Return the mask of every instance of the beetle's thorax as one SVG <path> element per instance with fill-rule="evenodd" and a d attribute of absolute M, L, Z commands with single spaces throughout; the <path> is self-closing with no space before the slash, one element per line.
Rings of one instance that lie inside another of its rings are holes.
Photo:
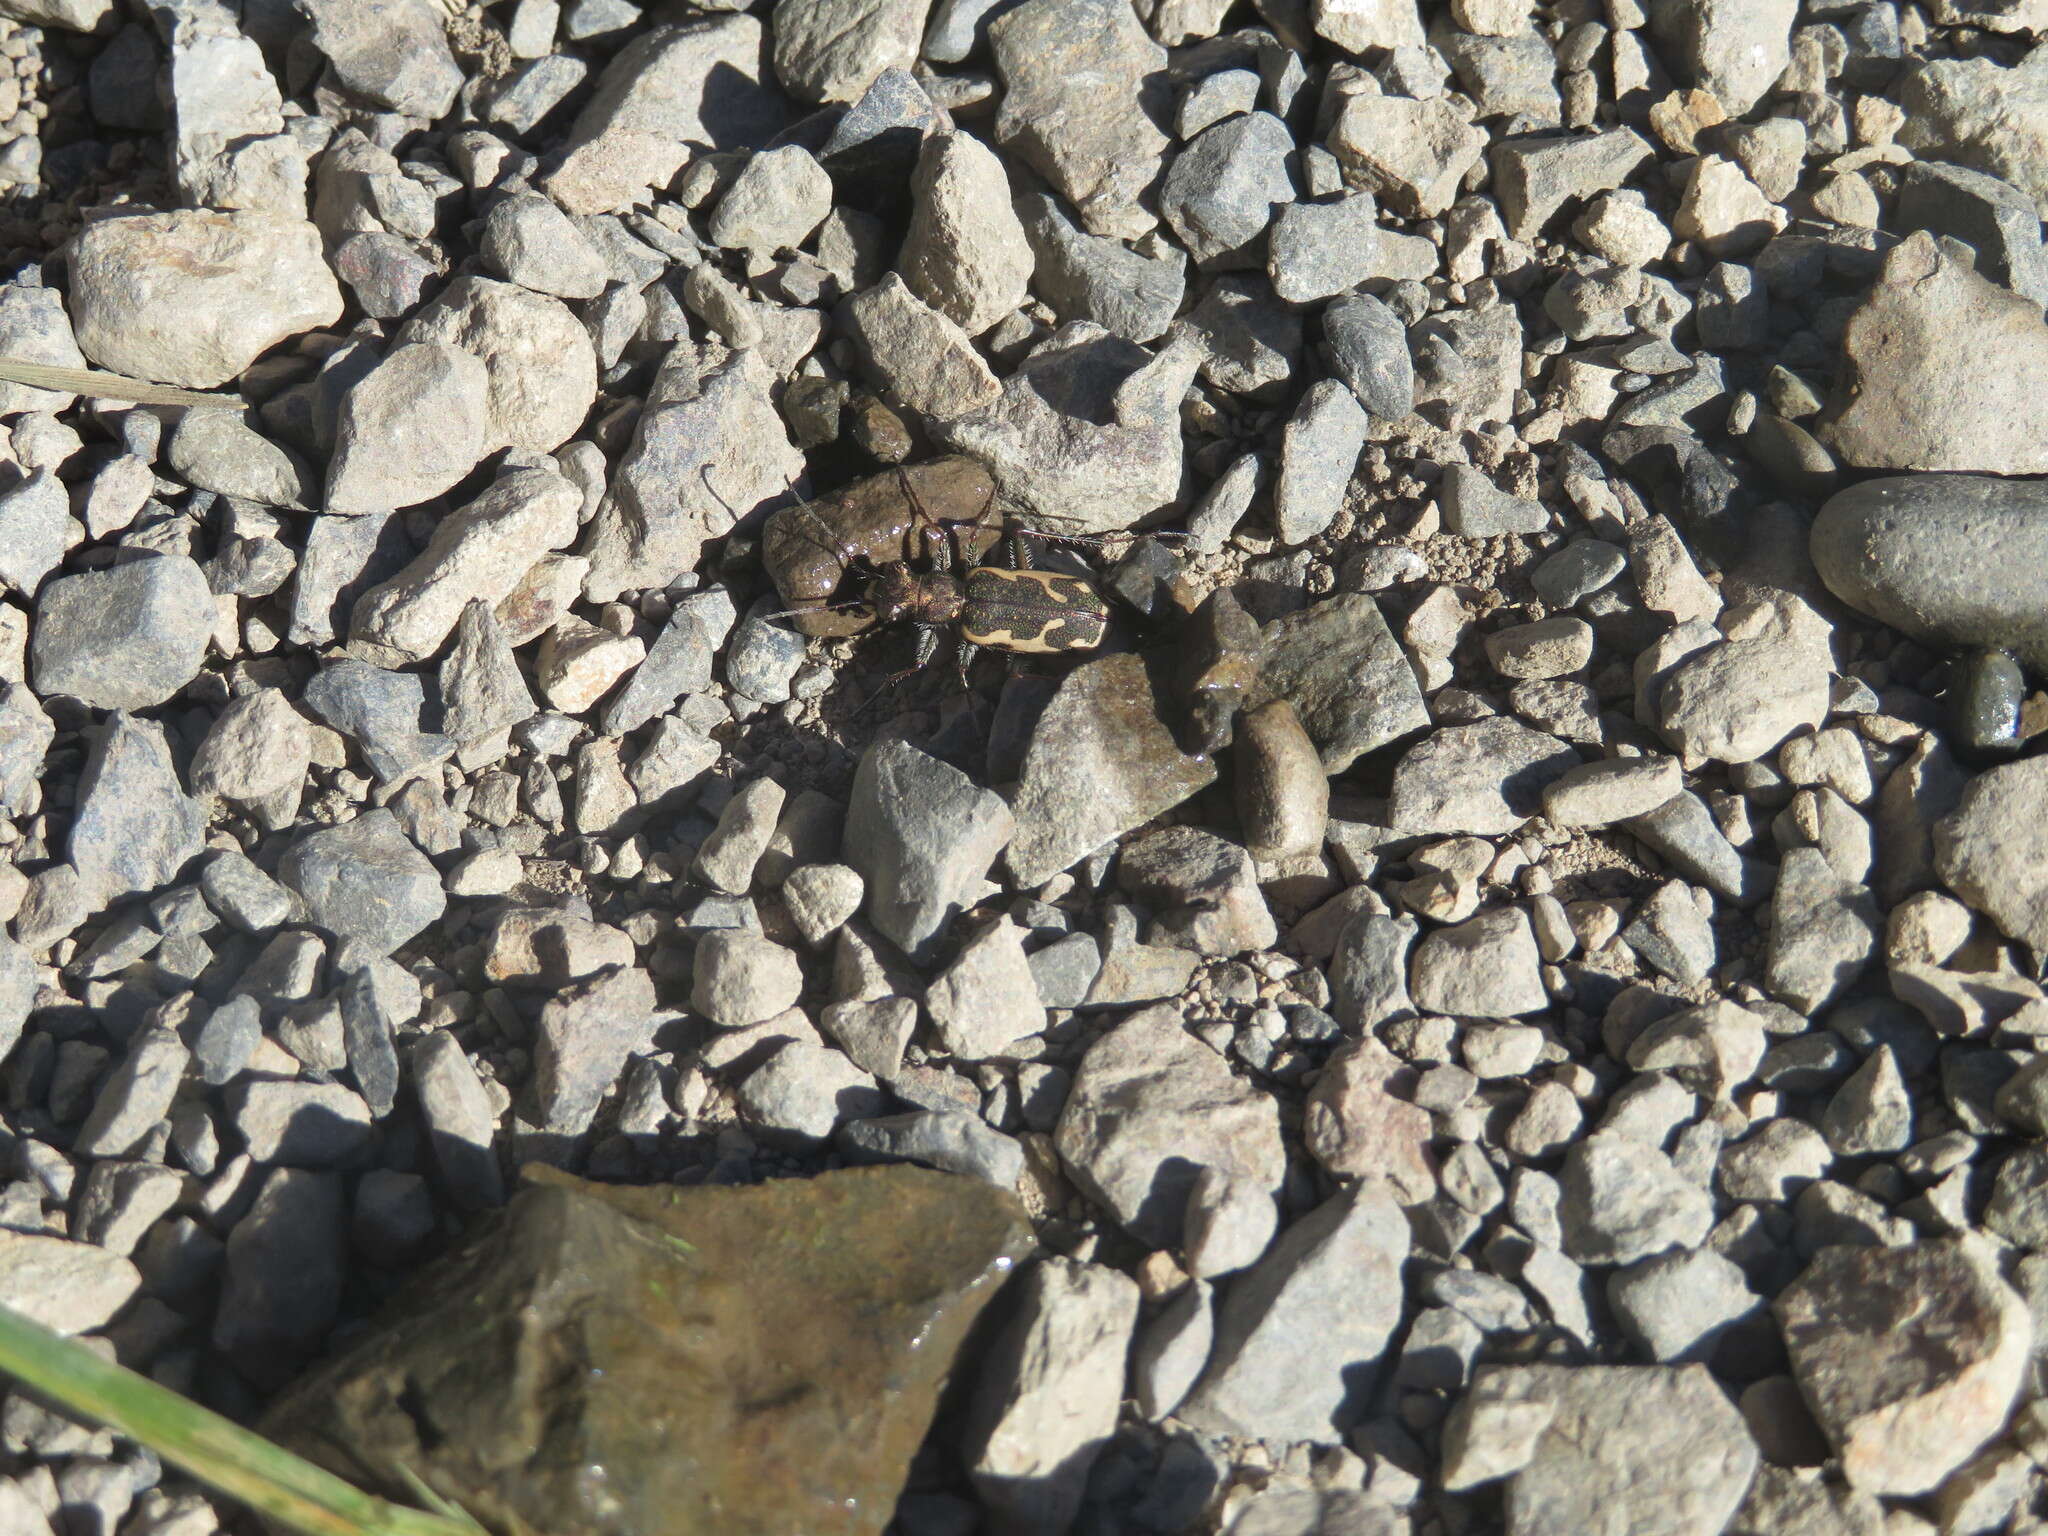
<path fill-rule="evenodd" d="M 904 563 L 893 563 L 880 567 L 868 597 L 878 619 L 883 622 L 907 621 L 924 625 L 944 625 L 958 619 L 965 602 L 963 586 L 955 576 L 944 572 L 917 573 Z"/>

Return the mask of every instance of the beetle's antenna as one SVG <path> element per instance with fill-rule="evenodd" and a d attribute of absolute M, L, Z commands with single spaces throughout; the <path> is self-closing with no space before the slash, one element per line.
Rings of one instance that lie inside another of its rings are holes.
<path fill-rule="evenodd" d="M 700 465 L 700 479 L 705 489 L 726 511 L 737 523 L 741 514 L 717 491 L 710 479 L 711 463 L 705 462 Z"/>
<path fill-rule="evenodd" d="M 1146 539 L 1159 539 L 1171 542 L 1191 540 L 1194 536 L 1185 530 L 1121 530 L 1097 534 L 1067 533 L 1021 525 L 1018 530 L 1029 536 L 1047 541 L 1087 546 L 1102 547 L 1121 541 L 1135 542 Z"/>
<path fill-rule="evenodd" d="M 801 616 L 807 614 L 841 611 L 871 606 L 864 600 L 857 599 L 827 604 L 817 604 L 760 615 L 761 619 L 768 620 Z"/>

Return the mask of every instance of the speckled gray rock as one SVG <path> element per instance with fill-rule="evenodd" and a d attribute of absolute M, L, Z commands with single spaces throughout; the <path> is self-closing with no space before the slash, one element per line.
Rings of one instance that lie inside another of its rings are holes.
<path fill-rule="evenodd" d="M 465 77 L 448 44 L 445 14 L 429 0 L 387 0 L 368 10 L 348 0 L 304 0 L 302 10 L 311 22 L 313 45 L 327 58 L 343 87 L 380 107 L 431 122 L 449 111 Z"/>
<path fill-rule="evenodd" d="M 1716 1536 L 1725 1529 L 1756 1473 L 1760 1454 L 1739 1412 L 1704 1366 L 1483 1366 L 1445 1428 L 1443 1478 L 1447 1487 L 1459 1491 L 1508 1477 L 1514 1532 L 1555 1536 L 1598 1528 L 1603 1521 L 1678 1536 Z"/>
<path fill-rule="evenodd" d="M 46 366 L 84 369 L 87 362 L 76 344 L 62 294 L 54 288 L 22 283 L 0 284 L 0 355 Z M 41 389 L 9 381 L 0 385 L 0 415 L 29 411 L 58 412 L 72 405 L 78 396 L 68 391 Z"/>
<path fill-rule="evenodd" d="M 996 123 L 997 139 L 1049 182 L 1073 206 L 1090 234 L 1130 239 L 1144 235 L 1156 222 L 1138 199 L 1158 175 L 1167 140 L 1140 106 L 1141 81 L 1166 66 L 1166 52 L 1148 36 L 1132 10 L 1118 0 L 1027 0 L 990 23 L 988 37 L 1005 90 Z"/>
<path fill-rule="evenodd" d="M 1505 906 L 1429 933 L 1416 945 L 1412 959 L 1410 988 L 1417 1007 L 1427 1012 L 1476 1017 L 1510 1017 L 1540 1011 L 1550 1003 L 1541 978 L 1541 958 L 1526 912 L 1518 906 Z"/>
<path fill-rule="evenodd" d="M 1171 679 L 1134 654 L 1092 660 L 1068 673 L 1040 719 L 1026 754 L 1013 804 L 1016 833 L 1007 861 L 1020 886 L 1035 886 L 1121 835 L 1191 796 L 1215 778 L 1217 769 L 1209 759 L 1184 752 L 1164 722 L 1161 702 L 1170 696 Z"/>
<path fill-rule="evenodd" d="M 1411 1245 L 1408 1225 L 1387 1184 L 1365 1179 L 1291 1223 L 1261 1260 L 1227 1291 L 1217 1313 L 1215 1344 L 1207 1367 L 1178 1414 L 1197 1430 L 1245 1437 L 1266 1435 L 1331 1444 L 1343 1434 L 1402 1314 L 1402 1266 Z"/>
<path fill-rule="evenodd" d="M 970 1062 L 1014 1054 L 1010 1048 L 1023 1037 L 1034 1036 L 1045 1027 L 1046 1014 L 1022 945 L 1022 929 L 1005 917 L 969 939 L 951 965 L 931 982 L 924 1002 L 939 1043 L 958 1060 Z"/>
<path fill-rule="evenodd" d="M 1009 843 L 1017 823 L 1000 796 L 975 785 L 964 773 L 900 741 L 884 741 L 869 748 L 857 770 L 848 810 L 842 858 L 866 881 L 868 917 L 878 930 L 913 956 L 928 955 L 955 915 L 969 903 L 997 854 Z"/>
<path fill-rule="evenodd" d="M 1116 1429 L 1129 1351 L 1141 1301 L 1137 1284 L 1113 1268 L 1052 1256 L 1033 1265 L 1017 1282 L 1016 1312 L 990 1345 L 963 1423 L 962 1447 L 992 1530 L 1017 1533 L 1067 1530 L 1082 1502 L 1090 1469 Z"/>
<path fill-rule="evenodd" d="M 1130 342 L 1151 342 L 1166 332 L 1181 307 L 1186 285 L 1186 258 L 1170 247 L 1154 255 L 1141 254 L 1117 240 L 1090 235 L 1076 226 L 1059 200 L 1047 193 L 1026 193 L 1013 202 L 1033 254 L 1031 288 L 1051 306 L 1060 321 L 1090 320 Z"/>
<path fill-rule="evenodd" d="M 88 901 L 98 906 L 168 884 L 202 851 L 207 816 L 202 806 L 186 795 L 162 724 L 115 712 L 97 736 L 77 787 L 77 804 L 66 847 Z"/>
<path fill-rule="evenodd" d="M 1322 324 L 1338 376 L 1344 380 L 1363 407 L 1374 416 L 1394 421 L 1408 414 L 1414 402 L 1414 369 L 1409 350 L 1406 327 L 1386 304 L 1369 294 L 1351 294 L 1333 301 L 1323 312 Z"/>
<path fill-rule="evenodd" d="M 421 728 L 429 713 L 425 681 L 420 674 L 378 668 L 348 656 L 322 669 L 306 686 L 300 698 L 304 706 L 321 721 L 350 738 L 379 779 L 392 780 L 423 764 L 445 758 L 453 753 L 456 744 L 445 735 Z"/>
<path fill-rule="evenodd" d="M 564 548 L 576 538 L 582 494 L 570 481 L 548 469 L 535 468 L 508 473 L 466 505 L 438 521 L 426 549 L 400 573 L 361 595 L 351 613 L 351 639 L 366 649 L 360 652 L 390 666 L 425 660 L 439 653 L 470 601 L 481 600 L 494 606 L 509 598 L 543 553 Z"/>
<path fill-rule="evenodd" d="M 1289 202 L 1278 208 L 1267 236 L 1267 270 L 1276 295 L 1291 303 L 1306 303 L 1346 292 L 1380 273 L 1381 244 L 1376 201 L 1369 193 L 1356 193 L 1327 203 Z"/>
<path fill-rule="evenodd" d="M 1402 833 L 1464 833 L 1485 836 L 1512 832 L 1541 811 L 1545 786 L 1579 764 L 1577 754 L 1557 739 L 1507 718 L 1497 717 L 1470 725 L 1442 727 L 1411 748 L 1396 766 L 1388 807 L 1388 824 Z"/>
<path fill-rule="evenodd" d="M 591 335 L 568 305 L 547 295 L 473 274 L 463 274 L 408 320 L 396 338 L 401 343 L 450 343 L 475 355 L 484 363 L 486 416 L 485 454 L 507 446 L 543 453 L 552 452 L 580 428 L 597 394 L 596 359 Z"/>
<path fill-rule="evenodd" d="M 1763 1300 L 1752 1291 L 1739 1267 L 1721 1254 L 1705 1248 L 1670 1250 L 1610 1275 L 1606 1292 L 1624 1331 L 1653 1360 L 1669 1364 L 1706 1360 L 1729 1327 L 1758 1310 Z"/>
<path fill-rule="evenodd" d="M 1261 690 L 1291 703 L 1320 755 L 1326 775 L 1342 774 L 1364 755 L 1427 726 L 1430 718 L 1412 667 L 1372 595 L 1351 593 L 1329 598 L 1267 624 L 1262 634 Z"/>
<path fill-rule="evenodd" d="M 559 298 L 575 300 L 594 298 L 603 292 L 608 277 L 604 260 L 571 220 L 551 200 L 532 193 L 518 193 L 491 207 L 478 238 L 478 252 L 491 271 L 507 280 Z"/>
<path fill-rule="evenodd" d="M 1205 271 L 1264 266 L 1266 257 L 1264 237 L 1277 207 L 1293 202 L 1296 193 L 1287 167 L 1295 145 L 1286 124 L 1268 112 L 1254 111 L 1234 116 L 1205 129 L 1178 152 L 1159 189 L 1159 209 L 1181 243 Z"/>
<path fill-rule="evenodd" d="M 847 1123 L 839 1128 L 834 1143 L 854 1161 L 910 1161 L 941 1170 L 978 1178 L 1002 1188 L 1014 1188 L 1026 1165 L 1022 1144 L 985 1123 L 978 1115 L 958 1110 L 922 1110 Z"/>
<path fill-rule="evenodd" d="M 233 410 L 187 410 L 170 435 L 165 454 L 172 472 L 194 486 L 266 505 L 304 511 L 318 500 L 318 479 L 296 452 L 257 431 L 251 416 Z"/>
<path fill-rule="evenodd" d="M 349 389 L 341 402 L 327 484 L 325 509 L 348 514 L 379 512 L 417 505 L 449 489 L 475 469 L 488 447 L 487 371 L 480 358 L 458 346 L 436 342 L 397 346 Z"/>
<path fill-rule="evenodd" d="M 1713 1223 L 1713 1202 L 1708 1190 L 1681 1177 L 1662 1153 L 1609 1130 L 1572 1144 L 1561 1174 L 1563 1197 L 1560 1207 L 1565 1253 L 1582 1264 L 1628 1264 L 1674 1247 L 1697 1247 Z"/>
<path fill-rule="evenodd" d="M 1958 471 L 2021 475 L 2048 471 L 2048 338 L 2041 334 L 2039 306 L 1973 271 L 1966 251 L 1922 231 L 1908 236 L 1888 253 L 1878 282 L 1848 322 L 1841 342 L 1848 365 L 1824 422 L 1824 435 L 1845 466 L 1870 469 Z M 1960 333 L 1972 337 L 1967 353 L 1951 344 Z"/>
<path fill-rule="evenodd" d="M 39 595 L 30 654 L 34 686 L 40 695 L 69 694 L 98 709 L 140 709 L 164 703 L 197 675 L 217 616 L 210 588 L 200 567 L 187 556 L 168 553 L 49 581 Z"/>
<path fill-rule="evenodd" d="M 345 1181 L 337 1174 L 276 1167 L 264 1177 L 252 1207 L 228 1236 L 224 1282 L 211 1340 L 248 1379 L 271 1391 L 281 1387 L 314 1353 L 337 1315 L 344 1281 Z"/>
<path fill-rule="evenodd" d="M 698 372 L 697 359 L 686 353 L 675 354 L 651 387 L 631 440 L 579 548 L 592 561 L 584 593 L 593 602 L 610 602 L 622 591 L 665 586 L 677 572 L 695 567 L 706 541 L 730 532 L 736 517 L 752 514 L 783 497 L 805 466 L 769 393 L 773 379 L 756 351 L 743 351 Z"/>
<path fill-rule="evenodd" d="M 1790 34 L 1799 10 L 1796 0 L 1660 0 L 1649 8 L 1652 33 L 1669 50 L 1681 78 L 1712 93 L 1729 119 L 1742 118 L 1776 83 L 1791 59 Z"/>
<path fill-rule="evenodd" d="M 631 1053 L 651 1047 L 657 1022 L 654 984 L 647 972 L 635 966 L 609 970 L 578 982 L 550 998 L 542 1008 L 536 1032 L 534 1065 L 536 1101 L 542 1130 L 573 1136 L 587 1130 L 603 1096 L 615 1084 Z"/>
<path fill-rule="evenodd" d="M 462 611 L 437 674 L 443 709 L 443 733 L 458 745 L 478 741 L 532 717 L 538 710 L 507 638 L 488 601 L 473 597 Z"/>
<path fill-rule="evenodd" d="M 1023 305 L 1032 275 L 1032 248 L 1010 200 L 1007 176 L 999 157 L 972 135 L 958 132 L 925 138 L 911 186 L 912 216 L 896 266 L 906 284 L 923 301 L 959 325 L 970 336 L 978 336 Z"/>
<path fill-rule="evenodd" d="M 141 1290 L 141 1276 L 132 1260 L 92 1244 L 44 1234 L 0 1230 L 0 1301 L 34 1322 L 66 1336 L 98 1329 L 111 1320 Z"/>
<path fill-rule="evenodd" d="M 1942 879 L 1957 896 L 1989 917 L 2006 933 L 2037 950 L 2048 949 L 2048 822 L 2036 813 L 2048 791 L 2048 759 L 2035 757 L 1994 767 L 1970 781 L 1954 811 L 1934 826 L 1934 860 Z"/>
<path fill-rule="evenodd" d="M 174 1031 L 154 1026 L 137 1032 L 124 1056 L 102 1084 L 91 1109 L 72 1144 L 73 1153 L 82 1157 L 121 1156 L 133 1150 L 169 1111 L 190 1061 L 190 1052 Z"/>
<path fill-rule="evenodd" d="M 1286 1165 L 1275 1101 L 1231 1073 L 1227 1061 L 1183 1028 L 1177 1007 L 1169 1004 L 1148 1008 L 1121 1021 L 1084 1054 L 1059 1121 L 1054 1141 L 1070 1177 L 1139 1240 L 1158 1247 L 1179 1244 L 1197 1177 L 1204 1169 L 1245 1202 L 1263 1202 L 1271 1232 L 1271 1202 Z"/>
<path fill-rule="evenodd" d="M 460 1044 L 446 1031 L 428 1031 L 413 1044 L 410 1057 L 411 1077 L 428 1141 L 443 1186 L 457 1207 L 466 1211 L 482 1210 L 503 1202 L 503 1181 L 492 1143 L 494 1119 L 490 1100 Z"/>
<path fill-rule="evenodd" d="M 286 338 L 335 322 L 343 312 L 340 289 L 323 256 L 319 231 L 306 220 L 268 212 L 186 209 L 159 213 L 126 214 L 91 222 L 73 239 L 69 261 L 73 326 L 80 350 L 95 365 L 126 375 L 199 389 L 213 389 L 233 379 L 259 355 Z"/>
<path fill-rule="evenodd" d="M 392 952 L 440 917 L 447 906 L 439 873 L 405 834 L 391 811 L 381 808 L 364 811 L 347 822 L 308 833 L 287 849 L 279 865 L 279 877 L 303 898 L 310 921 L 340 939 L 358 941 L 371 953 L 382 956 Z"/>
<path fill-rule="evenodd" d="M 793 1040 L 780 1047 L 741 1082 L 735 1096 L 743 1118 L 771 1137 L 800 1146 L 812 1146 L 830 1136 L 843 1121 L 875 1118 L 887 1107 L 888 1096 L 872 1079 L 838 1051 L 811 1041 Z"/>
<path fill-rule="evenodd" d="M 784 107 L 767 58 L 767 27 L 754 15 L 730 14 L 676 21 L 652 28 L 633 38 L 606 66 L 588 103 L 579 111 L 561 164 L 546 178 L 546 191 L 572 216 L 624 211 L 654 187 L 667 184 L 693 155 L 692 145 L 727 150 L 759 144 L 782 124 Z"/>
<path fill-rule="evenodd" d="M 752 930 L 736 928 L 709 931 L 699 940 L 694 959 L 691 990 L 691 1007 L 721 1029 L 738 1029 L 765 1022 L 795 1004 L 804 982 L 796 953 Z"/>
<path fill-rule="evenodd" d="M 1097 533 L 1133 528 L 1179 497 L 1182 470 L 1181 401 L 1202 361 L 1201 349 L 1178 334 L 1157 354 L 1078 322 L 1063 329 L 1019 364 L 988 403 L 935 424 L 935 434 L 945 446 L 980 459 L 996 478 L 1000 490 L 1033 525 L 1068 532 Z"/>
<path fill-rule="evenodd" d="M 856 100 L 887 69 L 908 69 L 916 59 L 930 0 L 777 0 L 772 19 L 775 75 L 792 94 L 809 102 L 851 102 Z"/>
<path fill-rule="evenodd" d="M 20 483 L 0 495 L 0 591 L 9 588 L 25 597 L 33 598 L 44 580 L 62 564 L 71 521 L 69 496 L 61 482 L 48 470 L 37 470 Z"/>
<path fill-rule="evenodd" d="M 1453 464 L 1445 467 L 1439 498 L 1444 528 L 1449 532 L 1471 538 L 1485 538 L 1508 534 L 1539 534 L 1549 526 L 1549 514 L 1541 504 L 1503 492 L 1482 472 L 1469 465 Z"/>
<path fill-rule="evenodd" d="M 2040 208 L 2048 205 L 2048 92 L 2037 69 L 2004 66 L 1991 56 L 1932 60 L 1906 73 L 1901 83 L 1900 104 L 1907 110 L 1899 141 L 1929 159 L 1954 161 L 2004 179 L 2023 192 Z"/>
<path fill-rule="evenodd" d="M 1356 462 L 1368 434 L 1368 417 L 1350 388 L 1340 380 L 1326 379 L 1311 385 L 1284 431 L 1279 475 L 1274 492 L 1274 519 L 1282 544 L 1299 545 L 1323 532 L 1341 510 Z"/>
<path fill-rule="evenodd" d="M 235 1084 L 228 1092 L 228 1112 L 252 1159 L 260 1163 L 283 1163 L 302 1168 L 326 1168 L 346 1165 L 370 1145 L 373 1133 L 371 1110 L 360 1095 L 339 1083 L 250 1078 Z"/>

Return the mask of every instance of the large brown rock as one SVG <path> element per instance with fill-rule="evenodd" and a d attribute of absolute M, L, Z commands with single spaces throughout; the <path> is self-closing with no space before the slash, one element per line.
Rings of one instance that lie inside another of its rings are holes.
<path fill-rule="evenodd" d="M 2027 1305 L 1999 1276 L 1989 1254 L 1976 1239 L 1888 1247 L 1826 1247 L 1773 1305 L 1800 1390 L 1839 1457 L 1847 1481 L 1870 1494 L 1913 1496 L 1930 1491 L 2002 1429 L 2025 1372 L 2033 1332 Z"/>
<path fill-rule="evenodd" d="M 1020 1206 L 982 1181 L 900 1166 L 855 1169 L 745 1188 L 607 1187 L 536 1167 L 507 1210 L 395 1300 L 385 1322 L 342 1357 L 300 1381 L 268 1414 L 266 1433 L 359 1484 L 412 1502 L 414 1477 L 493 1527 L 632 1536 L 761 1536 L 792 1531 L 865 1536 L 887 1525 L 963 1335 L 1030 1242 Z"/>

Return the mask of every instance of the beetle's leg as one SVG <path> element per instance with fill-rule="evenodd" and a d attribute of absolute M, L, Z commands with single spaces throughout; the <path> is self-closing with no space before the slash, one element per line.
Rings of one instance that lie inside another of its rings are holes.
<path fill-rule="evenodd" d="M 935 571 L 949 572 L 954 564 L 952 542 L 945 529 L 933 524 L 925 530 L 927 554 Z"/>
<path fill-rule="evenodd" d="M 1028 570 L 1032 568 L 1032 557 L 1028 546 L 1025 542 L 1024 531 L 1020 528 L 1011 528 L 1008 537 L 1012 568 L 1020 570 Z"/>
<path fill-rule="evenodd" d="M 938 632 L 936 626 L 920 626 L 915 660 L 912 665 L 888 676 L 855 714 L 857 718 L 876 705 L 901 682 L 913 676 L 925 667 L 935 654 L 938 644 Z"/>
<path fill-rule="evenodd" d="M 969 670 L 973 660 L 980 648 L 976 643 L 963 639 L 959 643 L 956 651 L 955 662 L 957 672 L 963 687 L 967 685 Z"/>

